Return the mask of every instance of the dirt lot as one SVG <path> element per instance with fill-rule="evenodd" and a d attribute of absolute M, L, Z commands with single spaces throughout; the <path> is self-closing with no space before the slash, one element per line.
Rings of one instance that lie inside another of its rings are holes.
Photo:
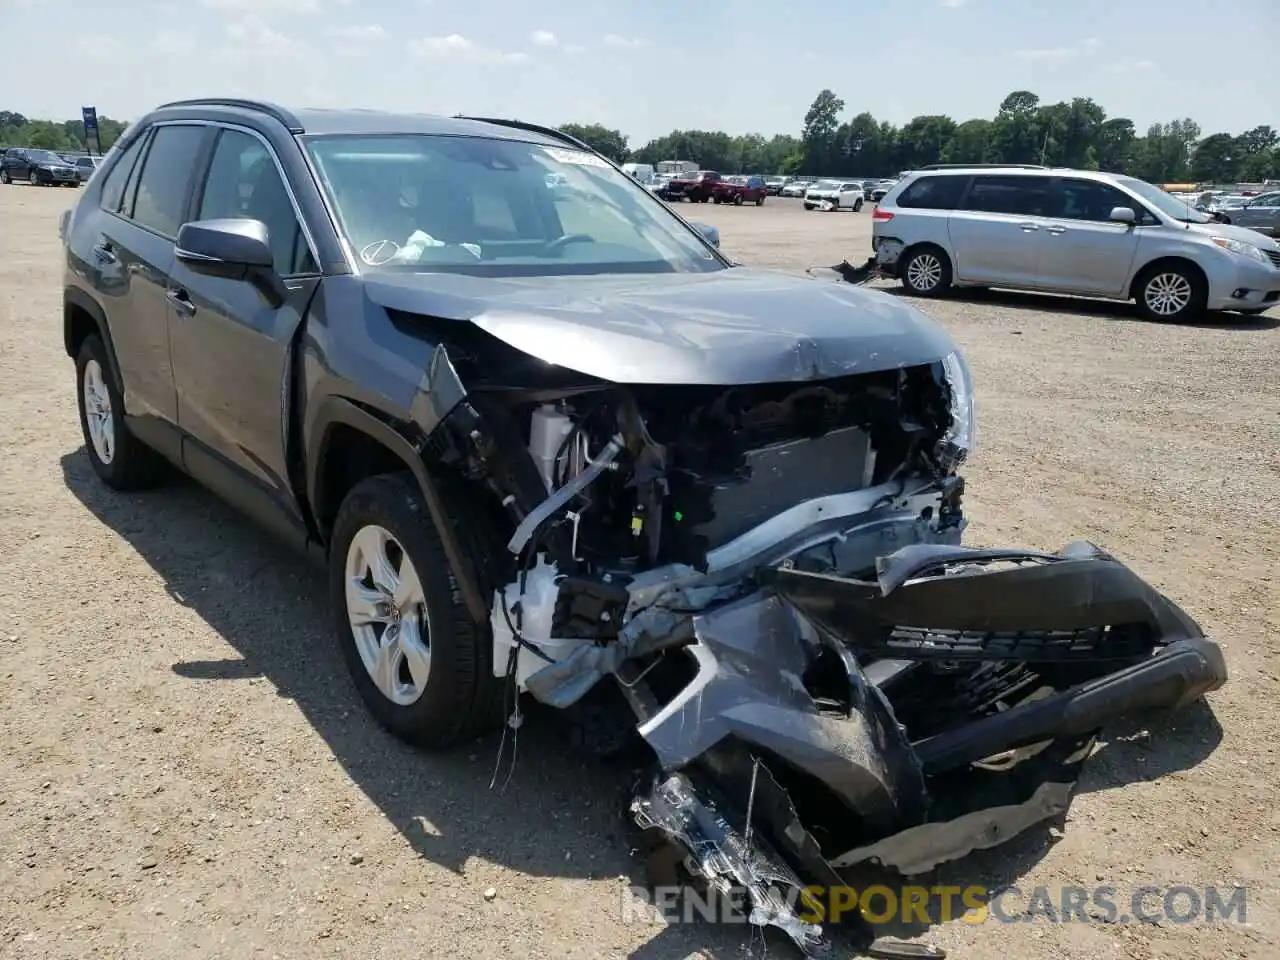
<path fill-rule="evenodd" d="M 526 725 L 515 774 L 504 792 L 490 791 L 495 742 L 441 758 L 411 752 L 375 728 L 357 703 L 326 629 L 320 577 L 189 482 L 134 497 L 108 494 L 93 478 L 81 446 L 70 361 L 62 353 L 56 215 L 76 197 L 72 191 L 0 186 L 0 685 L 0 955 L 18 957 L 584 957 L 742 957 L 748 942 L 743 930 L 617 922 L 627 879 L 639 878 L 620 811 L 628 791 L 627 772 L 583 764 L 545 725 Z M 959 958 L 1258 958 L 1279 956 L 1280 782 L 1280 316 L 1173 327 L 1139 323 L 1124 306 L 993 293 L 919 305 L 943 323 L 969 353 L 977 381 L 980 444 L 968 473 L 973 540 L 1054 548 L 1079 535 L 1106 545 L 1179 600 L 1226 644 L 1232 683 L 1170 726 L 1114 734 L 1090 766 L 1062 840 L 1040 827 L 1000 852 L 973 857 L 938 878 L 955 883 L 1116 886 L 1121 907 L 1139 884 L 1245 885 L 1248 925 L 946 924 L 915 932 Z M 792 269 L 867 255 L 869 215 L 807 213 L 774 198 L 763 207 L 681 209 L 720 226 L 726 248 L 743 261 Z"/>

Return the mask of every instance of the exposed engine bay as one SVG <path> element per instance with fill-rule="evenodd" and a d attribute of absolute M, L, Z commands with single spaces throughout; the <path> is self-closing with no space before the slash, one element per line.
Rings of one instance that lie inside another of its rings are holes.
<path fill-rule="evenodd" d="M 487 556 L 494 673 L 549 706 L 570 711 L 606 684 L 628 710 L 623 723 L 657 758 L 653 779 L 635 798 L 632 817 L 647 833 L 680 852 L 683 875 L 712 889 L 745 892 L 755 923 L 781 928 L 807 956 L 827 955 L 838 941 L 879 956 L 941 956 L 877 939 L 866 923 L 816 924 L 801 917 L 797 892 L 814 883 L 830 890 L 868 866 L 914 875 L 1006 839 L 1067 809 L 1079 769 L 1103 724 L 1137 709 L 1179 707 L 1226 681 L 1222 653 L 1184 612 L 1107 553 L 1082 541 L 1055 553 L 964 548 L 963 480 L 958 473 L 974 441 L 973 389 L 959 352 L 928 362 L 740 385 L 614 383 L 543 365 L 472 327 L 441 346 L 436 357 L 467 390 L 429 438 L 430 455 L 492 491 L 505 512 L 506 553 Z"/>

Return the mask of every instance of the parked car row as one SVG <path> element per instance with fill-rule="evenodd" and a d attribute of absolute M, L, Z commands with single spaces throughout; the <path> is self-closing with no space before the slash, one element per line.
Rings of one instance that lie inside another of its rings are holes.
<path fill-rule="evenodd" d="M 104 157 L 85 154 L 71 154 L 32 148 L 9 148 L 0 153 L 0 183 L 11 183 L 16 180 L 24 180 L 34 185 L 55 185 L 76 186 L 87 182 L 103 161 Z"/>

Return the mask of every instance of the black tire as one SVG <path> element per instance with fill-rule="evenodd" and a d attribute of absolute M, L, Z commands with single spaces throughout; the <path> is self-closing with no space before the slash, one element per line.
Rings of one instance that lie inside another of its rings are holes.
<path fill-rule="evenodd" d="M 501 724 L 504 679 L 492 676 L 492 637 L 487 625 L 475 625 L 460 594 L 443 547 L 415 479 L 407 472 L 374 476 L 357 484 L 344 499 L 334 522 L 330 544 L 329 575 L 332 614 L 343 657 L 360 696 L 378 723 L 399 739 L 420 747 L 443 749 L 477 737 Z M 395 703 L 380 691 L 362 660 L 348 615 L 346 595 L 347 557 L 351 542 L 362 529 L 374 525 L 384 528 L 403 549 L 422 584 L 431 665 L 420 698 L 405 705 Z"/>
<path fill-rule="evenodd" d="M 853 211 L 856 213 L 861 211 L 865 202 L 860 198 L 854 201 Z"/>
<path fill-rule="evenodd" d="M 722 198 L 718 195 L 713 198 L 713 202 L 717 205 L 720 205 L 722 202 Z"/>
<path fill-rule="evenodd" d="M 32 170 L 29 175 L 29 183 L 34 186 L 39 186 L 43 185 L 43 177 L 39 170 Z"/>
<path fill-rule="evenodd" d="M 742 193 L 736 193 L 733 200 L 734 205 L 743 205 L 745 198 Z"/>
<path fill-rule="evenodd" d="M 1208 285 L 1198 270 L 1178 262 L 1157 262 L 1144 269 L 1134 286 L 1137 305 L 1140 314 L 1147 320 L 1163 322 L 1179 322 L 1200 317 L 1205 313 L 1208 296 Z"/>
<path fill-rule="evenodd" d="M 135 437 L 121 416 L 124 408 L 118 374 L 112 366 L 103 342 L 97 334 L 85 338 L 76 356 L 76 390 L 80 420 L 87 456 L 96 475 L 110 488 L 122 491 L 141 489 L 153 485 L 163 477 L 167 465 L 161 456 Z M 86 393 L 86 373 L 91 363 L 95 364 L 109 400 L 113 441 L 109 456 L 104 458 L 95 444 L 91 430 Z"/>
<path fill-rule="evenodd" d="M 910 250 L 899 264 L 899 277 L 905 289 L 915 295 L 925 297 L 936 297 L 945 294 L 951 287 L 953 274 L 949 258 L 938 246 L 924 245 Z"/>
<path fill-rule="evenodd" d="M 11 178 L 9 172 L 6 170 L 0 170 L 0 184 L 4 184 L 7 185 L 12 183 Z"/>
<path fill-rule="evenodd" d="M 804 203 L 804 210 L 811 211 L 815 209 L 815 205 L 810 203 Z"/>
<path fill-rule="evenodd" d="M 765 203 L 766 195 L 762 193 L 755 201 L 756 206 L 761 206 Z"/>

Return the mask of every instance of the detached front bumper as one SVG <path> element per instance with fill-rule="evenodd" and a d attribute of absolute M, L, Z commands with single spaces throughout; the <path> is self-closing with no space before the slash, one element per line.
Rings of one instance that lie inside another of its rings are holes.
<path fill-rule="evenodd" d="M 1228 677 L 1222 652 L 1184 611 L 1118 561 L 1088 543 L 1075 543 L 1056 554 L 918 544 L 879 559 L 874 580 L 858 580 L 782 567 L 769 570 L 758 592 L 695 617 L 687 654 L 695 663 L 694 680 L 657 710 L 641 716 L 640 733 L 656 753 L 664 771 L 632 808 L 641 825 L 664 830 L 710 883 L 743 888 L 760 922 L 783 928 L 807 955 L 821 955 L 828 941 L 799 907 L 780 910 L 776 889 L 801 881 L 831 889 L 851 869 L 874 865 L 913 874 L 1001 842 L 1068 807 L 1081 766 L 1102 726 L 1125 715 L 1153 709 L 1177 709 L 1221 686 Z M 712 840 L 702 803 L 715 810 L 723 840 Z M 719 800 L 697 791 L 704 782 Z M 925 709 L 911 706 L 923 694 Z"/>

